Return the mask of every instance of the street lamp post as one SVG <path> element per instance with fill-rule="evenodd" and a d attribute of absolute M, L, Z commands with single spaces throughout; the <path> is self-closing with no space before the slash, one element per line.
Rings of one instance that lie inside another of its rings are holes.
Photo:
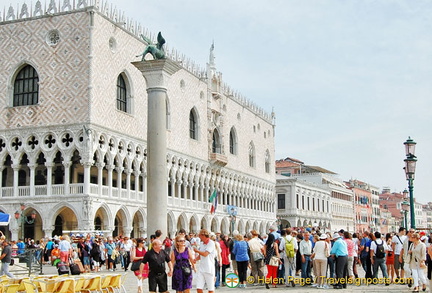
<path fill-rule="evenodd" d="M 415 149 L 416 143 L 409 137 L 406 142 L 404 142 L 406 153 L 406 159 L 404 160 L 405 164 L 404 171 L 405 169 L 406 178 L 408 182 L 408 187 L 410 199 L 410 210 L 411 228 L 416 229 L 415 220 L 415 210 L 413 192 L 413 183 L 414 179 L 417 159 L 415 155 Z"/>
<path fill-rule="evenodd" d="M 404 217 L 404 225 L 405 229 L 408 229 L 408 221 L 407 216 L 408 208 L 410 204 L 405 200 L 401 203 L 402 209 L 402 210 Z M 406 193 L 408 193 L 407 190 Z M 405 191 L 404 192 L 405 194 Z"/>
<path fill-rule="evenodd" d="M 32 211 L 31 215 L 31 219 L 27 219 L 29 218 L 24 214 L 25 206 L 26 205 L 22 204 L 20 206 L 21 213 L 17 210 L 14 215 L 15 215 L 15 219 L 17 220 L 18 225 L 20 225 L 21 231 L 21 239 L 24 240 L 24 225 L 25 223 L 29 224 L 33 224 L 35 221 L 36 215 L 35 211 Z"/>

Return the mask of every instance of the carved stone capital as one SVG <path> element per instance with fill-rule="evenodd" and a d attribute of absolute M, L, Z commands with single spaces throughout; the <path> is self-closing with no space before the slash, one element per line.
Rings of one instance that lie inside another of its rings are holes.
<path fill-rule="evenodd" d="M 155 90 L 159 90 L 166 91 L 169 80 L 171 76 L 176 72 L 182 68 L 178 63 L 173 61 L 169 59 L 160 59 L 158 60 L 152 60 L 137 62 L 132 62 L 132 64 L 138 68 L 142 73 L 147 83 L 148 91 Z"/>

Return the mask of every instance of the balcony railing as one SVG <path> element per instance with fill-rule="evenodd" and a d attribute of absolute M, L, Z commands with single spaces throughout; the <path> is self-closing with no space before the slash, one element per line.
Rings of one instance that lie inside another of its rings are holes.
<path fill-rule="evenodd" d="M 15 196 L 14 191 L 14 187 L 0 187 L 0 198 L 9 198 L 18 197 L 22 198 L 27 197 L 37 196 L 39 197 L 48 196 L 48 185 L 35 185 L 34 188 L 34 194 L 31 194 L 31 190 L 30 186 L 18 186 L 18 192 Z M 68 184 L 68 191 L 65 184 L 55 184 L 51 186 L 51 196 L 81 195 L 84 193 L 84 185 L 85 184 L 81 183 Z M 144 192 L 140 191 L 131 190 L 121 189 L 120 193 L 122 199 L 134 199 L 146 202 L 145 201 Z M 103 186 L 100 189 L 98 184 L 89 184 L 89 194 L 103 197 L 108 198 L 109 196 L 109 186 Z M 116 186 L 111 189 L 112 197 L 119 197 L 119 190 Z"/>

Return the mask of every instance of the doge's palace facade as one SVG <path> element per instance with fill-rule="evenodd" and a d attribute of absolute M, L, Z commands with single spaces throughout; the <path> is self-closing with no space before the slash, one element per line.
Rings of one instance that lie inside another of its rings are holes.
<path fill-rule="evenodd" d="M 108 9 L 108 4 L 82 0 L 73 5 L 68 1 L 51 1 L 45 10 L 39 1 L 30 9 L 25 3 L 18 12 L 11 7 L 0 13 L 0 121 L 0 211 L 13 215 L 23 203 L 23 215 L 36 214 L 34 223 L 21 226 L 14 218 L 4 231 L 13 239 L 17 239 L 23 227 L 26 236 L 37 238 L 65 233 L 101 230 L 107 235 L 128 235 L 135 237 L 155 232 L 146 230 L 147 210 L 146 180 L 147 160 L 147 97 L 145 81 L 141 73 L 131 62 L 140 60 L 135 56 L 147 45 L 138 35 L 150 35 L 140 25 L 124 18 L 117 10 Z M 206 68 L 202 69 L 173 50 L 167 52 L 167 57 L 181 64 L 182 69 L 173 75 L 168 86 L 166 106 L 167 151 L 166 164 L 168 195 L 167 226 L 171 235 L 180 228 L 195 232 L 204 227 L 216 232 L 228 233 L 235 229 L 243 233 L 253 228 L 263 233 L 275 220 L 274 115 L 267 113 L 234 91 L 223 82 L 220 73 L 216 71 L 212 47 Z M 218 206 L 215 214 L 210 214 L 209 198 L 215 189 L 218 193 Z M 236 206 L 238 211 L 235 221 L 227 212 L 227 206 Z"/>

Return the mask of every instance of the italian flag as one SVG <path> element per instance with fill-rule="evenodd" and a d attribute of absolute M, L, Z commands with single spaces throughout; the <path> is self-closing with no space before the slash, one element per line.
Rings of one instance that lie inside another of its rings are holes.
<path fill-rule="evenodd" d="M 217 195 L 217 190 L 215 189 L 209 199 L 209 202 L 213 203 L 212 204 L 210 211 L 211 214 L 215 213 L 217 206 L 218 201 L 217 197 L 218 193 Z"/>

